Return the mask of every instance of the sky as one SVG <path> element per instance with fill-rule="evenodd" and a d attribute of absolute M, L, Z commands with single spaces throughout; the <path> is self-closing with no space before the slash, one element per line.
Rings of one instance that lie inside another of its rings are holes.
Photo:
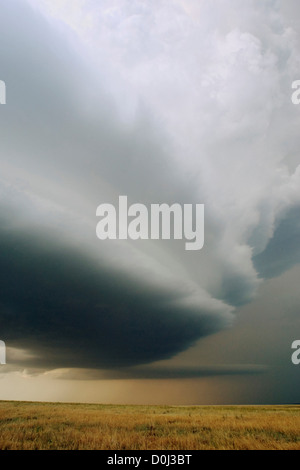
<path fill-rule="evenodd" d="M 0 339 L 7 344 L 7 365 L 0 365 L 0 399 L 116 403 L 194 404 L 299 403 L 299 367 L 291 363 L 293 341 L 300 339 L 299 294 L 300 256 L 300 176 L 299 133 L 300 105 L 292 104 L 292 83 L 300 78 L 300 24 L 298 0 L 163 0 L 11 0 L 0 4 L 0 79 L 6 83 L 6 105 L 0 105 Z M 185 251 L 185 240 L 99 240 L 96 235 L 96 208 L 105 202 L 117 206 L 120 195 L 126 195 L 130 204 L 205 204 L 205 243 L 200 251 Z"/>

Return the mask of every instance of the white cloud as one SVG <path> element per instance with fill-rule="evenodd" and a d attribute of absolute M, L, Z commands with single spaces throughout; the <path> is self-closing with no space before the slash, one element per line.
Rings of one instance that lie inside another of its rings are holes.
<path fill-rule="evenodd" d="M 229 256 L 240 269 L 241 276 L 249 279 L 255 291 L 254 271 L 251 265 L 252 250 L 246 248 L 250 238 L 256 252 L 262 251 L 272 236 L 276 219 L 282 206 L 288 205 L 287 194 L 293 192 L 293 200 L 299 196 L 293 191 L 295 176 L 289 174 L 286 162 L 290 154 L 297 151 L 298 142 L 295 136 L 298 118 L 297 112 L 290 102 L 291 87 L 299 61 L 297 46 L 298 36 L 291 21 L 291 12 L 296 6 L 291 0 L 288 6 L 279 1 L 260 2 L 256 0 L 236 1 L 197 2 L 193 0 L 182 2 L 173 0 L 149 2 L 135 2 L 124 0 L 97 2 L 91 1 L 31 1 L 49 16 L 64 22 L 81 38 L 95 67 L 105 78 L 105 86 L 110 89 L 121 115 L 130 121 L 136 119 L 141 102 L 150 112 L 172 144 L 171 163 L 196 186 L 195 199 L 205 201 L 210 218 L 219 222 L 219 251 L 224 251 L 223 257 L 227 266 L 233 263 L 225 260 Z M 253 232 L 260 235 L 250 237 Z"/>

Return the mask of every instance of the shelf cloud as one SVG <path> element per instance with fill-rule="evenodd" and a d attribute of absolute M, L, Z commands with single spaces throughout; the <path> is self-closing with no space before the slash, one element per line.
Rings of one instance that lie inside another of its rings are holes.
<path fill-rule="evenodd" d="M 108 368 L 129 367 L 169 358 L 188 348 L 201 338 L 233 326 L 235 309 L 253 300 L 264 279 L 278 276 L 299 262 L 300 171 L 297 140 L 300 109 L 291 102 L 292 86 L 299 69 L 298 37 L 288 19 L 293 9 L 283 12 L 281 2 L 252 0 L 207 2 L 170 0 L 153 2 L 73 0 L 59 1 L 12 0 L 1 6 L 0 79 L 6 83 L 6 104 L 0 108 L 1 167 L 0 184 L 0 312 L 1 334 L 9 346 L 32 351 L 31 367 L 50 369 L 65 368 Z M 99 240 L 96 236 L 96 208 L 103 203 L 117 204 L 120 195 L 126 195 L 131 204 L 205 204 L 205 243 L 201 252 L 184 251 L 182 240 Z M 186 375 L 178 369 L 175 377 Z"/>

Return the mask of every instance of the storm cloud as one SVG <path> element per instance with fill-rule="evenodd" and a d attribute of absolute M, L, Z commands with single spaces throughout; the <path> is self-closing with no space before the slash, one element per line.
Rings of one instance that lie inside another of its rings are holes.
<path fill-rule="evenodd" d="M 196 1 L 130 2 L 125 0 L 62 2 L 13 0 L 1 5 L 0 28 L 1 33 L 0 70 L 7 87 L 7 104 L 0 109 L 1 166 L 0 185 L 0 223 L 1 335 L 12 348 L 26 349 L 34 354 L 33 367 L 113 368 L 147 363 L 171 357 L 193 345 L 198 339 L 233 325 L 233 310 L 253 299 L 264 277 L 274 277 L 298 263 L 299 209 L 298 108 L 291 103 L 291 84 L 295 80 L 299 61 L 297 34 L 288 15 L 277 1 L 260 2 L 253 0 L 209 3 Z M 204 203 L 206 210 L 204 250 L 194 253 L 185 252 L 183 241 L 100 242 L 96 237 L 96 207 L 106 202 L 115 204 L 122 193 L 133 203 Z"/>

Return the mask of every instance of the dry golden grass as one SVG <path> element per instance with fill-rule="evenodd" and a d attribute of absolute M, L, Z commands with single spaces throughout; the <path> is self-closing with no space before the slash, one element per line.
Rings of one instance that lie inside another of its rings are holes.
<path fill-rule="evenodd" d="M 0 402 L 0 449 L 29 449 L 69 449 L 134 450 L 191 450 L 218 449 L 253 450 L 257 449 L 292 450 L 300 449 L 300 406 L 267 406 L 259 407 L 253 406 L 197 407 L 147 406 L 119 406 L 15 402 Z"/>

